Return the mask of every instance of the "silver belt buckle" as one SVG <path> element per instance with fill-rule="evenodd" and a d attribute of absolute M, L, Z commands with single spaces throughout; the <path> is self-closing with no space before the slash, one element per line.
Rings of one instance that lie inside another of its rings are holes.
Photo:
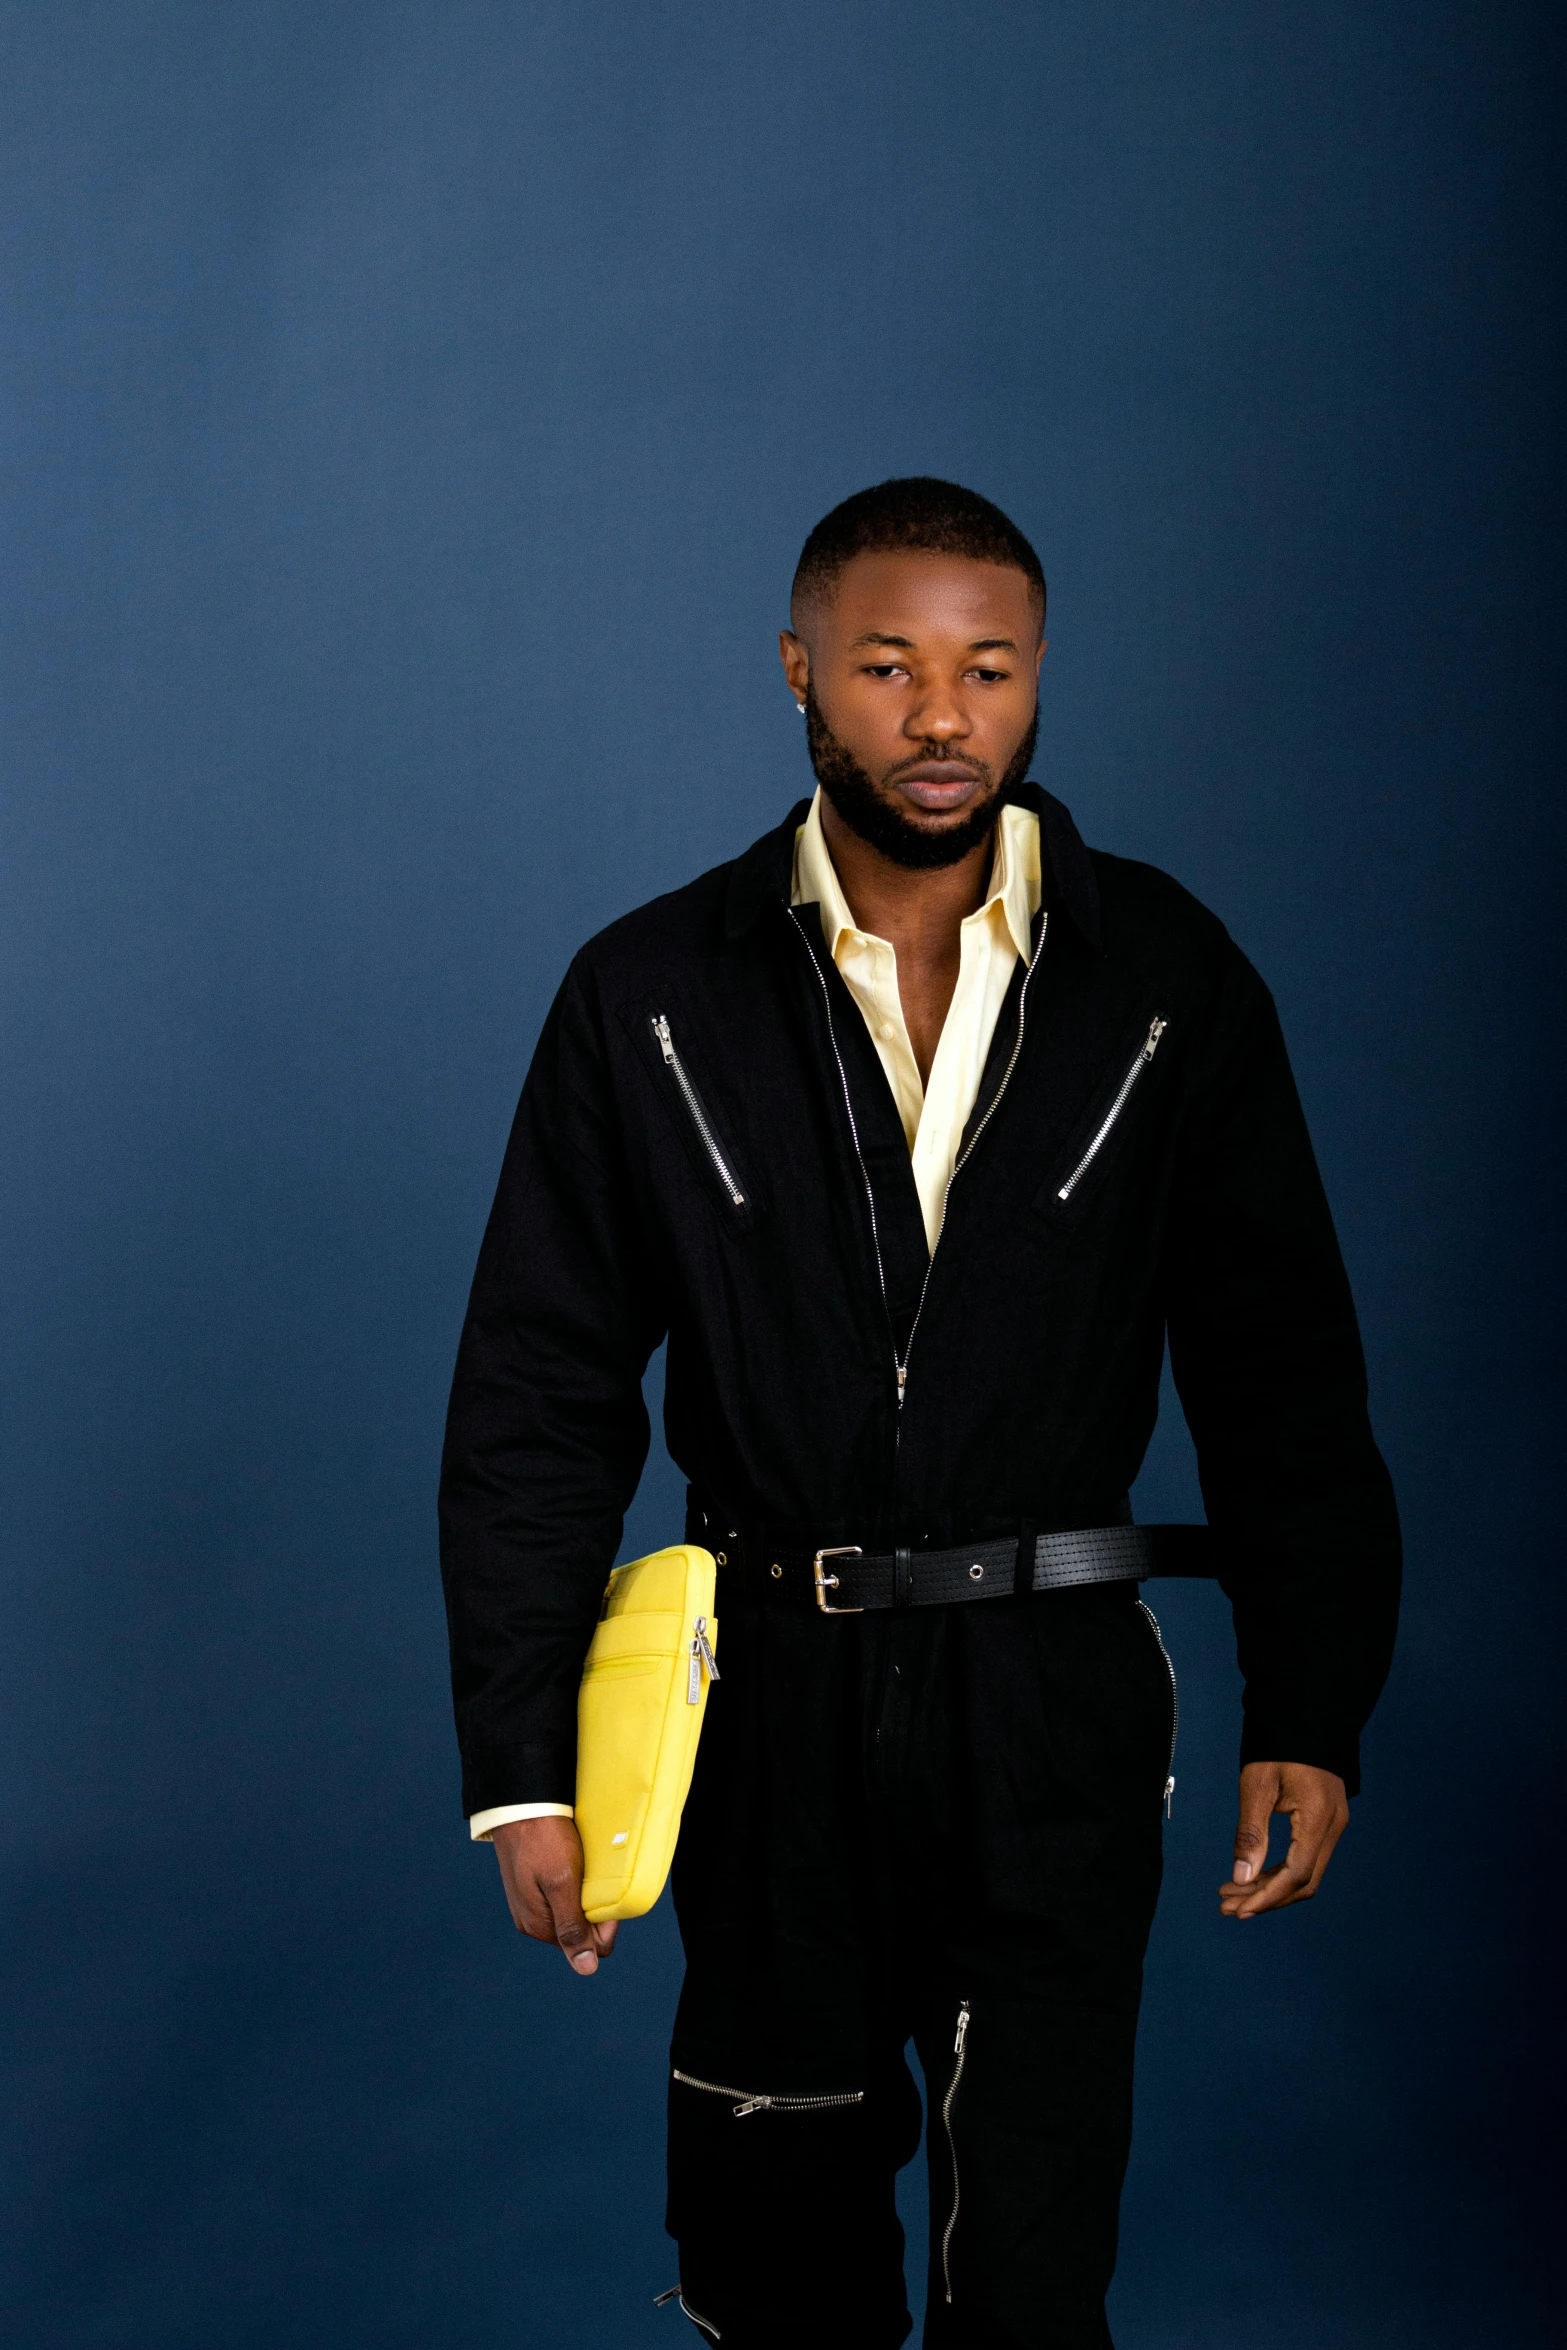
<path fill-rule="evenodd" d="M 816 1602 L 821 1612 L 828 1615 L 837 1615 L 864 1612 L 862 1608 L 833 1606 L 826 1598 L 827 1591 L 839 1587 L 839 1577 L 825 1572 L 823 1561 L 838 1556 L 862 1556 L 862 1546 L 852 1545 L 819 1549 L 814 1556 L 813 1573 Z"/>

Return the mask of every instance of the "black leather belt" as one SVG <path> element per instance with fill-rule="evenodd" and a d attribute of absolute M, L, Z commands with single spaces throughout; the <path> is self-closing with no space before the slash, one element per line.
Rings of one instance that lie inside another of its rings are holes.
<path fill-rule="evenodd" d="M 824 1614 L 843 1614 L 958 1602 L 1105 1583 L 1143 1580 L 1152 1575 L 1211 1576 L 1217 1571 L 1207 1526 L 1116 1524 L 1040 1534 L 1029 1536 L 985 1540 L 963 1546 L 868 1555 L 857 1545 L 826 1546 L 800 1559 L 809 1574 L 816 1604 Z M 733 1549 L 718 1549 L 720 1610 L 725 1568 L 743 1568 L 781 1580 L 788 1566 L 792 1583 L 800 1554 L 795 1545 L 769 1547 L 746 1541 L 737 1533 L 726 1537 Z"/>

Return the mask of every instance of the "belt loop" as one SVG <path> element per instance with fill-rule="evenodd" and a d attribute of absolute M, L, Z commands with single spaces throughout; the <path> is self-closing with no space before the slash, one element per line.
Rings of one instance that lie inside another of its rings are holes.
<path fill-rule="evenodd" d="M 906 1607 L 910 1602 L 912 1594 L 912 1574 L 911 1551 L 907 1548 L 896 1548 L 894 1554 L 893 1605 L 898 1608 Z"/>
<path fill-rule="evenodd" d="M 1014 1571 L 1013 1596 L 1023 1596 L 1032 1594 L 1037 1550 L 1037 1535 L 1035 1522 L 1023 1520 L 1020 1524 Z"/>

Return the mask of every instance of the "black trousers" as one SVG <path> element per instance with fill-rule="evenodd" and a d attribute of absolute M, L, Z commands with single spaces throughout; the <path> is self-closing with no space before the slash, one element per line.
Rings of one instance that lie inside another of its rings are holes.
<path fill-rule="evenodd" d="M 720 1590 L 720 1666 L 676 1862 L 675 1895 L 688 1964 L 671 2054 L 668 2217 L 688 2312 L 727 2349 L 893 2350 L 910 2333 L 893 2178 L 919 2147 L 920 2103 L 904 2054 L 912 2040 L 927 2082 L 931 2245 L 925 2341 L 933 2350 L 1106 2350 L 1105 2294 L 1115 2261 L 1118 2200 L 1130 2141 L 1133 2053 L 1144 1951 L 1159 1888 L 1162 1799 L 1174 1727 L 1173 1678 L 1134 1585 L 1118 1585 L 834 1620 L 762 1582 Z"/>

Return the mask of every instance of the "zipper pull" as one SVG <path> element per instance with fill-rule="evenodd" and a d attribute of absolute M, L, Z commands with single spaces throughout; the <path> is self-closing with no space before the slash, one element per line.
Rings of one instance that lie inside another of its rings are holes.
<path fill-rule="evenodd" d="M 960 2004 L 954 2047 L 954 2056 L 962 2056 L 965 2039 L 970 2019 L 970 2008 L 968 2000 L 964 2000 Z"/>
<path fill-rule="evenodd" d="M 906 1363 L 895 1363 L 897 1386 L 897 1401 L 900 1411 L 904 1401 L 907 1373 Z"/>
<path fill-rule="evenodd" d="M 657 1015 L 652 1020 L 651 1025 L 658 1041 L 666 1064 L 673 1066 L 675 1062 L 675 1056 L 669 1022 L 665 1015 Z"/>
<path fill-rule="evenodd" d="M 759 2096 L 737 2105 L 733 2108 L 734 2118 L 740 2118 L 765 2109 L 771 2103 L 770 2099 L 764 2096 Z"/>
<path fill-rule="evenodd" d="M 689 1652 L 687 1702 L 691 1706 L 700 1702 L 702 1671 L 705 1662 L 710 1679 L 716 1682 L 720 1677 L 712 1649 L 707 1634 L 705 1616 L 699 1616 L 695 1621 Z"/>
<path fill-rule="evenodd" d="M 1168 1024 L 1164 1017 L 1156 1017 L 1150 1025 L 1142 1056 L 1144 1061 L 1152 1061 L 1160 1040 Z"/>
<path fill-rule="evenodd" d="M 1174 1776 L 1170 1775 L 1166 1780 L 1163 1792 L 1164 1814 L 1167 1821 L 1173 1817 L 1173 1795 L 1176 1782 Z"/>

